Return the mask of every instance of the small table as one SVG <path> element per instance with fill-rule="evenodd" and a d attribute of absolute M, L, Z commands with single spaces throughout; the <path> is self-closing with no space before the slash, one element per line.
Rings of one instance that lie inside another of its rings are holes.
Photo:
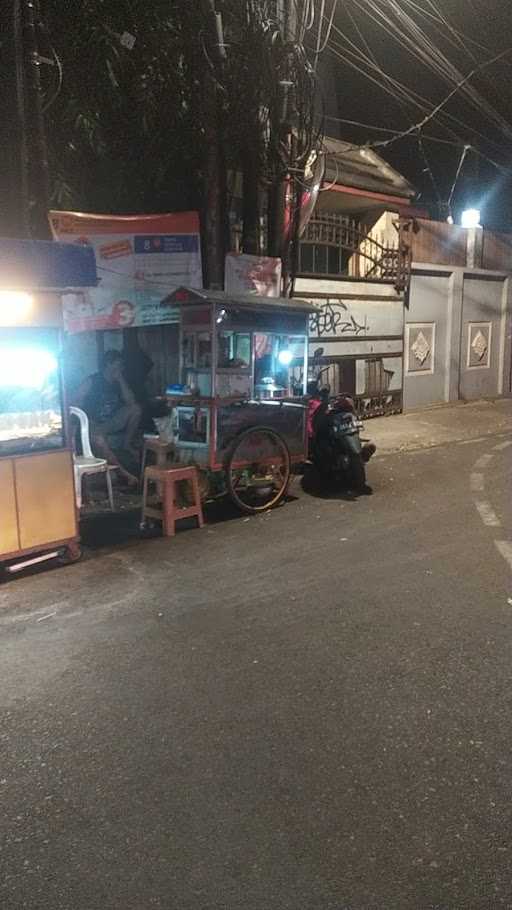
<path fill-rule="evenodd" d="M 144 473 L 146 465 L 148 452 L 152 452 L 155 456 L 156 468 L 167 468 L 170 457 L 174 455 L 175 449 L 174 443 L 167 442 L 157 435 L 145 434 L 144 436 L 142 460 L 141 467 L 140 482 L 142 487 L 144 479 Z"/>

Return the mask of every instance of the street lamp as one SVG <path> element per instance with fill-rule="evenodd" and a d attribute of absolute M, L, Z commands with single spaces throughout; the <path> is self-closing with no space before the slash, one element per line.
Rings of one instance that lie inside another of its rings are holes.
<path fill-rule="evenodd" d="M 470 208 L 463 211 L 461 218 L 461 223 L 462 227 L 472 229 L 476 228 L 480 226 L 480 222 L 481 214 L 480 210 L 474 208 Z"/>

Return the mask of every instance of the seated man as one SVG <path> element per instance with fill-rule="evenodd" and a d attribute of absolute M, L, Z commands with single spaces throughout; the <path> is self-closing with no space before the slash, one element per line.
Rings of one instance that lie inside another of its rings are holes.
<path fill-rule="evenodd" d="M 134 447 L 134 437 L 139 427 L 141 416 L 141 409 L 136 400 L 123 375 L 123 363 L 122 356 L 118 351 L 110 350 L 105 353 L 101 371 L 90 376 L 82 384 L 74 397 L 73 404 L 83 409 L 89 417 L 92 449 L 97 456 L 107 459 L 108 463 L 119 467 L 121 476 L 131 485 L 137 484 L 137 478 L 126 470 L 112 450 L 108 437 L 122 432 L 124 437 L 123 448 L 137 460 L 139 455 Z"/>

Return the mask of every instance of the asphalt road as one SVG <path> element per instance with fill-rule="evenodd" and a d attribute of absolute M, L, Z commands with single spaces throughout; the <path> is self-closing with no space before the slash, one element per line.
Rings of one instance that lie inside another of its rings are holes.
<path fill-rule="evenodd" d="M 0 680 L 1 910 L 357 910 L 415 910 L 512 907 L 512 558 L 511 455 L 502 437 L 376 460 L 370 470 L 375 495 L 355 501 L 311 498 L 296 488 L 297 498 L 271 514 L 247 521 L 239 518 L 179 534 L 175 541 L 152 540 L 100 552 L 75 566 L 0 585 Z"/>

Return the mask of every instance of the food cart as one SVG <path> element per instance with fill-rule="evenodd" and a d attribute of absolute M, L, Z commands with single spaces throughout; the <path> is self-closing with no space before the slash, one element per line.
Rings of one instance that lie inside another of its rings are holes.
<path fill-rule="evenodd" d="M 180 308 L 180 385 L 168 389 L 167 400 L 172 409 L 172 438 L 176 462 L 183 464 L 194 464 L 200 472 L 203 499 L 227 495 L 243 512 L 256 513 L 273 507 L 285 496 L 293 466 L 305 461 L 307 450 L 306 409 L 304 401 L 307 379 L 308 337 L 309 314 L 316 308 L 305 300 L 243 296 L 231 297 L 222 292 L 193 290 L 180 288 L 164 300 L 161 305 Z"/>
<path fill-rule="evenodd" d="M 33 563 L 55 558 L 72 560 L 78 557 L 79 551 L 72 454 L 61 368 L 62 307 L 60 295 L 64 289 L 91 286 L 97 282 L 93 250 L 82 247 L 38 241 L 0 240 L 0 568 L 15 571 Z"/>

